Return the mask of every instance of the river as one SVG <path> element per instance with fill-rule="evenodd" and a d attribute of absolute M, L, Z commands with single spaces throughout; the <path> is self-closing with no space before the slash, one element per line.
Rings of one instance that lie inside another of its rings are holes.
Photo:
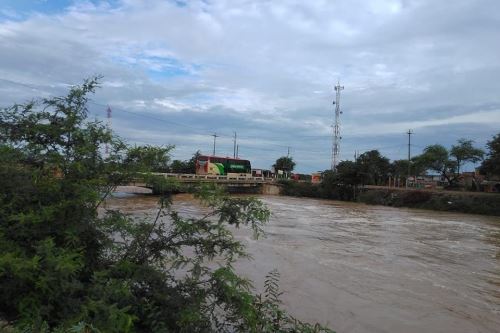
<path fill-rule="evenodd" d="M 265 228 L 266 237 L 255 241 L 248 230 L 235 230 L 236 236 L 245 243 L 254 260 L 237 262 L 236 268 L 242 274 L 253 280 L 258 291 L 262 287 L 265 274 L 275 268 L 280 272 L 284 306 L 289 312 L 300 320 L 322 323 L 339 332 L 500 332 L 500 218 L 482 216 L 397 208 L 333 201 L 274 196 L 260 196 L 272 211 L 272 216 Z M 153 213 L 157 199 L 153 196 L 124 196 L 109 200 L 108 206 L 121 209 L 136 214 Z M 188 195 L 177 195 L 173 204 L 181 214 L 195 216 L 203 209 Z"/>

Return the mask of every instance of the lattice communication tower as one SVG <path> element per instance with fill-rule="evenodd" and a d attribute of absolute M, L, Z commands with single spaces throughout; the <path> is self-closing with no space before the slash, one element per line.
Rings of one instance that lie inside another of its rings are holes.
<path fill-rule="evenodd" d="M 335 106 L 335 118 L 333 128 L 332 141 L 332 154 L 331 171 L 335 171 L 339 161 L 340 147 L 340 142 L 342 138 L 340 135 L 340 115 L 343 113 L 340 110 L 340 93 L 344 88 L 344 86 L 340 86 L 339 81 L 334 88 L 336 94 L 336 98 L 333 103 Z"/>

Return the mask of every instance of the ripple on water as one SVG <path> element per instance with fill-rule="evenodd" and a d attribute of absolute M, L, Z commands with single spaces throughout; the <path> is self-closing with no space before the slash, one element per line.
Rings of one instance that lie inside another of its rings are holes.
<path fill-rule="evenodd" d="M 271 196 L 260 197 L 273 211 L 269 224 L 264 227 L 267 237 L 255 241 L 248 230 L 235 230 L 236 236 L 244 242 L 255 260 L 238 262 L 236 266 L 241 273 L 254 280 L 257 288 L 262 287 L 264 274 L 276 267 L 281 273 L 281 286 L 284 291 L 284 303 L 291 313 L 302 320 L 330 323 L 331 327 L 342 332 L 500 332 L 500 218 L 386 207 L 320 200 Z M 144 211 L 156 209 L 151 199 L 144 200 L 136 197 L 114 199 L 120 208 Z M 205 209 L 188 197 L 179 197 L 174 201 L 181 214 L 192 215 L 200 214 Z"/>

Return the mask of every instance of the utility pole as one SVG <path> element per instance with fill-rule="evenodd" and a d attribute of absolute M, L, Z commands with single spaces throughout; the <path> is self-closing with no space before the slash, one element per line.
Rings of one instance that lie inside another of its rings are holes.
<path fill-rule="evenodd" d="M 239 145 L 236 145 L 236 158 L 239 158 Z"/>
<path fill-rule="evenodd" d="M 215 132 L 213 135 L 210 135 L 214 137 L 213 150 L 213 156 L 215 156 L 216 148 L 216 138 L 219 137 Z"/>
<path fill-rule="evenodd" d="M 289 160 L 290 151 L 290 147 L 288 145 L 287 150 L 287 155 L 286 166 L 286 170 L 287 174 L 286 177 L 289 178 L 290 173 L 291 173 L 289 169 L 290 169 Z"/>
<path fill-rule="evenodd" d="M 340 86 L 339 81 L 338 82 L 334 89 L 336 92 L 336 99 L 333 103 L 335 106 L 335 121 L 333 126 L 332 141 L 332 154 L 331 171 L 335 171 L 338 162 L 340 151 L 340 142 L 341 138 L 340 133 L 340 114 L 343 114 L 340 110 L 340 91 L 344 89 L 344 86 Z"/>
<path fill-rule="evenodd" d="M 407 174 L 406 187 L 408 187 L 408 185 L 411 169 L 411 136 L 413 133 L 410 128 L 406 134 L 408 134 L 408 170 Z"/>
<path fill-rule="evenodd" d="M 234 143 L 233 150 L 233 158 L 236 158 L 237 154 L 236 156 L 236 146 L 237 134 L 238 133 L 234 132 L 234 136 L 233 143 Z"/>

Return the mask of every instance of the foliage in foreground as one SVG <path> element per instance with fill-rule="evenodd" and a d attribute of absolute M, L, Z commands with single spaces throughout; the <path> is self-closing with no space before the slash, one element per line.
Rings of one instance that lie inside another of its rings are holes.
<path fill-rule="evenodd" d="M 253 295 L 250 282 L 235 273 L 232 264 L 239 258 L 247 256 L 243 245 L 235 239 L 227 227 L 249 226 L 257 237 L 262 234 L 262 225 L 269 219 L 269 211 L 261 202 L 252 198 L 234 198 L 218 195 L 214 188 L 201 189 L 197 194 L 207 207 L 206 215 L 200 218 L 181 217 L 172 207 L 169 197 L 162 197 L 158 212 L 153 219 L 136 220 L 117 211 L 107 210 L 101 205 L 114 186 L 130 177 L 125 164 L 126 146 L 118 140 L 100 123 L 87 121 L 86 96 L 96 88 L 97 80 L 89 80 L 79 87 L 73 87 L 67 96 L 14 106 L 0 113 L 0 268 L 0 330 L 16 332 L 319 332 L 329 330 L 296 321 L 280 309 L 277 285 L 277 275 L 274 271 L 268 276 L 264 295 Z M 109 156 L 102 157 L 101 148 L 106 142 L 111 148 Z"/>

